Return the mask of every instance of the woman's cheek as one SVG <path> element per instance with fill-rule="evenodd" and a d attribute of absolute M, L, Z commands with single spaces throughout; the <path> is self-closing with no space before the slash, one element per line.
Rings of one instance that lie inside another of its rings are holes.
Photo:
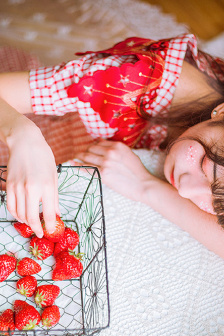
<path fill-rule="evenodd" d="M 197 149 L 196 149 L 191 145 L 190 145 L 187 150 L 186 157 L 187 162 L 191 165 L 189 166 L 195 166 L 196 164 L 196 158 L 198 151 L 197 153 Z"/>

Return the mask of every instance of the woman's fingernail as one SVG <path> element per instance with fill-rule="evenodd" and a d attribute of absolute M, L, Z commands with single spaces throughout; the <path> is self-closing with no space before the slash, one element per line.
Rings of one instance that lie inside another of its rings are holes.
<path fill-rule="evenodd" d="M 36 234 L 38 238 L 42 238 L 43 237 L 43 233 L 36 233 Z"/>

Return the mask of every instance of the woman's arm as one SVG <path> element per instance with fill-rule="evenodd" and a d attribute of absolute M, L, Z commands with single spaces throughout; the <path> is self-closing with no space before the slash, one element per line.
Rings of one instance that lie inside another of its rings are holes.
<path fill-rule="evenodd" d="M 102 181 L 111 188 L 129 198 L 147 204 L 166 218 L 180 227 L 205 246 L 210 250 L 214 252 L 224 259 L 224 230 L 218 225 L 216 217 L 201 210 L 190 201 L 179 196 L 175 188 L 168 183 L 153 176 L 145 169 L 140 160 L 127 146 L 121 143 L 106 141 L 100 141 L 99 143 L 90 147 L 87 153 L 80 153 L 77 157 L 86 163 L 98 166 L 100 170 Z"/>
<path fill-rule="evenodd" d="M 36 234 L 41 237 L 43 233 L 39 218 L 39 204 L 42 200 L 44 218 L 49 231 L 54 232 L 56 213 L 59 213 L 57 181 L 57 174 L 55 162 L 53 154 L 51 150 L 38 127 L 21 113 L 31 112 L 28 78 L 28 73 L 16 73 L 14 74 L 4 74 L 0 75 L 0 140 L 4 142 L 9 148 L 9 159 L 8 163 L 6 188 L 7 192 L 7 206 L 12 215 L 20 221 L 28 223 Z"/>
<path fill-rule="evenodd" d="M 22 114 L 31 113 L 32 111 L 30 92 L 29 83 L 29 72 L 25 71 L 23 72 L 1 73 L 0 76 L 0 97 L 3 99 L 18 112 Z"/>

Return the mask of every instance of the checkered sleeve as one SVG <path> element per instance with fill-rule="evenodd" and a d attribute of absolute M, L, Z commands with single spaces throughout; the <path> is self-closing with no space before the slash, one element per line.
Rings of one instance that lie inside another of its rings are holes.
<path fill-rule="evenodd" d="M 114 56 L 103 57 L 103 55 L 88 54 L 78 60 L 74 60 L 67 63 L 63 63 L 54 67 L 44 67 L 30 71 L 30 80 L 31 100 L 33 111 L 36 114 L 62 116 L 69 112 L 78 112 L 86 128 L 87 132 L 96 138 L 97 137 L 109 138 L 113 136 L 117 130 L 116 128 L 112 128 L 106 123 L 102 121 L 98 112 L 92 109 L 89 102 L 82 102 L 76 97 L 69 97 L 67 93 L 67 89 L 71 84 L 79 82 L 80 78 L 86 75 L 91 75 L 98 70 L 105 70 L 113 66 L 117 67 L 126 62 L 135 62 L 136 60 L 133 55 L 122 56 L 112 55 Z"/>
<path fill-rule="evenodd" d="M 99 55 L 93 54 L 89 54 L 77 60 L 75 60 L 52 67 L 44 67 L 33 70 L 30 71 L 30 78 L 29 78 L 31 94 L 31 100 L 33 111 L 36 114 L 61 116 L 69 112 L 73 112 L 78 111 L 81 106 L 89 109 L 89 104 L 84 104 L 75 97 L 68 97 L 67 89 L 73 82 L 78 83 L 80 79 L 85 75 L 93 75 L 94 72 L 98 70 L 105 70 L 113 66 L 119 67 L 122 64 L 126 62 L 133 62 L 134 60 L 133 56 L 111 56 L 104 58 Z"/>
<path fill-rule="evenodd" d="M 44 67 L 33 70 L 30 71 L 30 79 L 31 101 L 34 114 L 50 115 L 54 115 L 61 116 L 68 112 L 75 112 L 77 109 L 77 98 L 68 98 L 66 88 L 73 83 L 75 75 L 75 71 L 74 70 L 76 67 L 75 61 L 72 61 L 66 64 L 64 63 L 54 67 Z"/>

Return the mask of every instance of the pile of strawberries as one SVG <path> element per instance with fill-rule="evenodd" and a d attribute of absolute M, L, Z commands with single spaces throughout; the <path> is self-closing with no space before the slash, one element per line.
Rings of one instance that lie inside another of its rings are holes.
<path fill-rule="evenodd" d="M 34 297 L 35 304 L 43 310 L 41 315 L 35 307 L 22 300 L 14 300 L 13 309 L 7 309 L 0 314 L 0 335 L 9 335 L 9 330 L 31 330 L 41 322 L 43 326 L 50 328 L 54 326 L 59 322 L 60 316 L 59 307 L 53 304 L 60 293 L 60 288 L 53 284 L 37 286 L 37 279 L 33 276 L 41 271 L 41 266 L 33 259 L 26 257 L 18 261 L 15 256 L 11 254 L 4 254 L 0 256 L 0 282 L 6 280 L 11 273 L 16 270 L 21 277 L 16 284 L 17 292 L 26 297 Z M 52 280 L 56 281 L 76 278 L 82 274 L 83 268 L 80 256 L 75 254 L 74 250 L 79 243 L 79 238 L 78 233 L 66 226 L 59 216 L 56 217 L 56 230 L 51 235 L 46 229 L 43 214 L 40 214 L 41 223 L 43 228 L 44 234 L 43 238 L 38 238 L 29 226 L 24 223 L 17 222 L 13 224 L 15 228 L 24 238 L 30 238 L 30 253 L 39 260 L 44 260 L 53 254 L 56 262 L 52 274 Z"/>

